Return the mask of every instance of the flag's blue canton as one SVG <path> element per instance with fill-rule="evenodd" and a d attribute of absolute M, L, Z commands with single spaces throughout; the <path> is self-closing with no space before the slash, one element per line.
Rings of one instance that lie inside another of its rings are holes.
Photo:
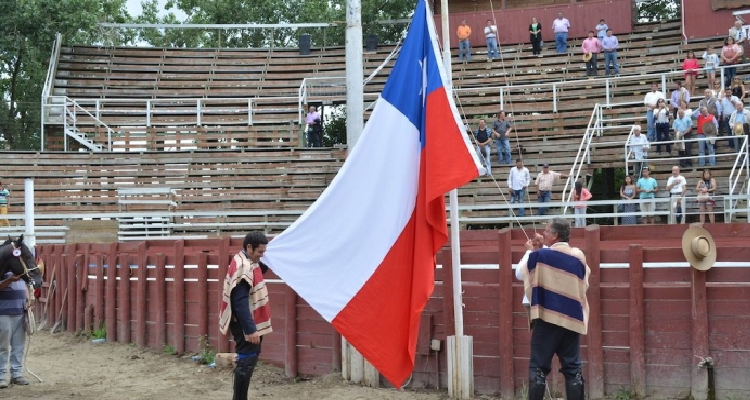
<path fill-rule="evenodd" d="M 424 0 L 419 0 L 412 22 L 403 46 L 382 92 L 382 97 L 400 111 L 419 129 L 422 146 L 425 144 L 424 135 L 425 104 L 426 98 L 431 92 L 443 86 L 438 67 L 438 59 L 432 44 L 427 22 L 428 10 Z"/>

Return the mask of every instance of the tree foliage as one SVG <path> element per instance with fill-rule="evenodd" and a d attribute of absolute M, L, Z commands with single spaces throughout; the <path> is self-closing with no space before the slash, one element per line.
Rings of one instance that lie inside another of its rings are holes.
<path fill-rule="evenodd" d="M 638 22 L 654 22 L 680 18 L 679 8 L 680 4 L 678 0 L 652 0 L 648 1 L 644 1 L 637 3 Z"/>

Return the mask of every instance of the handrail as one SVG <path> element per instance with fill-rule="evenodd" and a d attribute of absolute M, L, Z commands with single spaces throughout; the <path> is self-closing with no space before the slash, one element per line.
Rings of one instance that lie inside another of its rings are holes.
<path fill-rule="evenodd" d="M 76 130 L 77 119 L 75 117 L 75 113 L 79 110 L 86 114 L 99 124 L 104 127 L 107 131 L 107 147 L 108 151 L 112 152 L 112 134 L 114 131 L 107 125 L 84 108 L 79 105 L 76 101 L 65 96 L 50 96 L 53 97 L 64 97 L 65 99 L 64 112 L 67 114 L 71 112 L 68 110 L 68 106 L 70 103 L 73 107 L 73 126 Z M 64 122 L 67 126 L 67 117 L 62 117 L 64 118 Z"/>
<path fill-rule="evenodd" d="M 44 106 L 47 104 L 54 80 L 54 76 L 56 71 L 59 60 L 62 38 L 61 33 L 57 32 L 55 36 L 55 41 L 54 41 L 47 74 L 42 92 L 41 101 L 41 112 L 42 110 L 40 121 L 40 148 L 43 152 L 45 148 L 44 130 L 45 120 Z"/>
<path fill-rule="evenodd" d="M 587 156 L 589 151 L 589 146 L 592 138 L 595 131 L 595 127 L 600 123 L 600 115 L 601 105 L 596 103 L 593 110 L 586 130 L 583 136 L 574 162 L 570 169 L 569 175 L 562 192 L 562 199 L 566 199 L 569 203 L 573 190 L 567 192 L 568 187 L 575 183 L 579 177 L 584 162 L 583 158 Z M 564 215 L 567 211 L 567 206 L 565 206 L 563 210 Z"/>
<path fill-rule="evenodd" d="M 729 176 L 729 194 L 733 196 L 736 192 L 740 194 L 744 188 L 746 192 L 745 195 L 750 197 L 750 186 L 747 181 L 750 179 L 750 154 L 748 146 L 748 136 L 743 136 L 733 140 L 741 139 L 742 142 L 734 164 Z M 739 200 L 729 202 L 729 213 L 730 221 L 734 213 L 733 211 L 739 201 Z M 741 181 L 743 185 L 738 191 L 737 186 L 745 170 L 745 179 Z M 750 198 L 746 198 L 746 201 L 750 202 Z"/>

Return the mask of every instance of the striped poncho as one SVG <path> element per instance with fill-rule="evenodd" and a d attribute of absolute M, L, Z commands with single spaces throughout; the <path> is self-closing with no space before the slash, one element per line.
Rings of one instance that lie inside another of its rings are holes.
<path fill-rule="evenodd" d="M 557 243 L 551 247 L 538 250 L 529 254 L 524 277 L 525 294 L 530 300 L 530 320 L 541 319 L 547 322 L 581 334 L 587 334 L 589 308 L 586 294 L 590 270 L 586 264 L 584 254 L 577 248 L 573 248 L 564 243 Z"/>
<path fill-rule="evenodd" d="M 247 258 L 244 252 L 239 252 L 232 260 L 229 266 L 223 288 L 223 295 L 219 318 L 220 330 L 222 334 L 226 334 L 230 323 L 233 317 L 232 313 L 231 296 L 232 291 L 241 280 L 247 281 L 250 286 L 250 302 L 249 306 L 257 331 L 261 336 L 272 332 L 270 316 L 270 306 L 268 302 L 268 291 L 262 273 L 260 265 Z"/>

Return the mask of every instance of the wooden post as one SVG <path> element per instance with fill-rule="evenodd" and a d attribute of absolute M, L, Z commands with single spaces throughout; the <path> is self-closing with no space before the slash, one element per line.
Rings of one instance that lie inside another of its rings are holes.
<path fill-rule="evenodd" d="M 197 292 L 199 296 L 197 300 L 197 308 L 196 312 L 199 317 L 198 322 L 198 330 L 199 336 L 208 336 L 208 298 L 207 294 L 208 292 L 207 259 L 208 253 L 200 253 L 198 256 L 197 283 Z"/>
<path fill-rule="evenodd" d="M 177 354 L 183 354 L 185 351 L 185 290 L 184 249 L 184 240 L 175 242 L 175 267 L 174 290 L 174 349 Z"/>
<path fill-rule="evenodd" d="M 96 283 L 97 281 L 94 309 L 94 330 L 100 329 L 105 318 L 104 315 L 105 293 L 104 267 L 103 269 L 105 255 L 101 254 L 96 254 Z"/>
<path fill-rule="evenodd" d="M 514 372 L 513 359 L 514 355 L 513 338 L 513 301 L 520 301 L 520 299 L 513 299 L 512 293 L 513 273 L 512 264 L 513 266 L 511 243 L 511 229 L 505 228 L 499 232 L 499 308 L 499 315 L 500 319 L 499 323 L 500 365 L 500 396 L 503 398 L 513 398 L 515 393 L 514 386 Z"/>
<path fill-rule="evenodd" d="M 231 236 L 222 236 L 219 246 L 218 277 L 218 287 L 217 310 L 221 310 L 221 305 L 223 301 L 223 287 L 225 278 L 227 274 L 229 264 L 231 260 L 230 245 Z M 217 351 L 221 353 L 229 352 L 229 341 L 227 336 L 221 334 L 219 324 L 215 322 L 214 326 L 216 330 L 216 334 L 218 339 Z"/>
<path fill-rule="evenodd" d="M 70 320 L 68 312 L 68 306 L 70 303 L 70 299 L 69 295 L 65 293 L 70 291 L 68 283 L 69 279 L 68 265 L 67 258 L 68 260 L 67 254 L 68 246 L 66 246 L 61 255 L 60 253 L 60 264 L 61 268 L 60 275 L 60 288 L 59 292 L 64 293 L 62 301 L 60 303 L 60 308 L 64 311 L 59 314 L 60 323 L 65 325 L 66 331 Z M 63 326 L 59 329 L 62 330 Z M 58 311 L 54 312 L 58 314 Z"/>
<path fill-rule="evenodd" d="M 706 277 L 707 272 L 691 268 L 692 272 L 692 286 L 691 290 L 692 298 L 692 353 L 697 357 L 705 358 L 709 356 L 707 302 Z M 695 400 L 706 400 L 708 397 L 708 377 L 706 368 L 697 368 L 692 368 L 691 397 Z M 701 359 L 694 358 L 690 361 L 701 361 Z"/>
<path fill-rule="evenodd" d="M 589 306 L 589 319 L 587 341 L 587 350 L 589 371 L 588 384 L 588 393 L 589 399 L 600 399 L 604 397 L 604 374 L 603 365 L 602 334 L 601 293 L 600 283 L 601 279 L 600 264 L 600 225 L 591 225 L 585 228 L 585 253 L 588 265 L 591 270 L 587 295 Z"/>
<path fill-rule="evenodd" d="M 332 372 L 342 372 L 342 337 L 339 332 L 334 330 L 332 337 Z"/>
<path fill-rule="evenodd" d="M 452 265 L 452 260 L 450 254 L 450 250 L 443 250 L 438 253 L 438 260 L 442 266 L 442 288 L 443 318 L 446 332 L 446 336 L 451 336 L 455 335 L 454 305 L 453 304 L 453 288 Z"/>
<path fill-rule="evenodd" d="M 76 279 L 78 302 L 75 307 L 76 317 L 76 332 L 80 332 L 83 331 L 85 324 L 86 300 L 88 268 L 87 264 L 88 256 L 87 252 L 88 252 L 90 245 L 86 244 L 84 247 L 85 254 L 77 254 L 75 259 Z"/>
<path fill-rule="evenodd" d="M 92 331 L 91 326 L 93 318 L 93 305 L 88 305 L 85 310 L 84 321 L 84 326 L 83 331 L 87 334 L 91 333 Z"/>
<path fill-rule="evenodd" d="M 109 342 L 115 342 L 117 338 L 117 329 L 116 300 L 117 270 L 118 258 L 117 254 L 118 246 L 117 242 L 110 245 L 110 252 L 108 256 L 106 276 L 107 276 L 106 287 L 105 311 L 106 315 L 106 337 Z"/>
<path fill-rule="evenodd" d="M 155 292 L 154 294 L 156 305 L 155 331 L 156 337 L 156 345 L 158 350 L 163 349 L 166 343 L 166 276 L 166 266 L 165 255 L 161 253 L 157 254 L 156 273 L 155 285 L 154 286 Z"/>
<path fill-rule="evenodd" d="M 118 273 L 120 280 L 117 292 L 117 305 L 119 313 L 119 317 L 117 320 L 117 338 L 118 342 L 127 344 L 131 342 L 131 330 L 130 323 L 131 319 L 130 296 L 130 272 L 131 257 L 128 253 L 120 257 L 120 267 Z"/>
<path fill-rule="evenodd" d="M 76 244 L 68 245 L 66 257 L 67 275 L 67 285 L 69 289 L 68 293 L 67 308 L 67 319 L 66 326 L 68 332 L 75 333 L 76 329 L 76 325 L 78 298 L 77 294 L 78 292 L 78 288 L 76 276 L 75 254 Z"/>
<path fill-rule="evenodd" d="M 139 348 L 143 348 L 148 346 L 147 331 L 147 275 L 147 270 L 145 248 L 145 243 L 141 243 L 138 247 L 139 254 L 138 259 L 138 267 L 136 295 L 137 306 L 136 313 L 136 343 Z M 143 250 L 141 247 L 143 244 Z"/>
<path fill-rule="evenodd" d="M 646 373 L 645 350 L 645 327 L 644 288 L 643 253 L 642 244 L 630 244 L 629 249 L 630 279 L 629 302 L 630 327 L 629 331 L 630 343 L 630 362 L 631 392 L 635 398 L 642 398 L 646 396 Z"/>
<path fill-rule="evenodd" d="M 285 374 L 289 377 L 296 377 L 298 373 L 297 358 L 297 326 L 296 322 L 297 314 L 297 309 L 296 305 L 297 301 L 297 293 L 290 287 L 286 285 L 285 294 L 285 319 L 286 323 L 285 328 Z"/>

